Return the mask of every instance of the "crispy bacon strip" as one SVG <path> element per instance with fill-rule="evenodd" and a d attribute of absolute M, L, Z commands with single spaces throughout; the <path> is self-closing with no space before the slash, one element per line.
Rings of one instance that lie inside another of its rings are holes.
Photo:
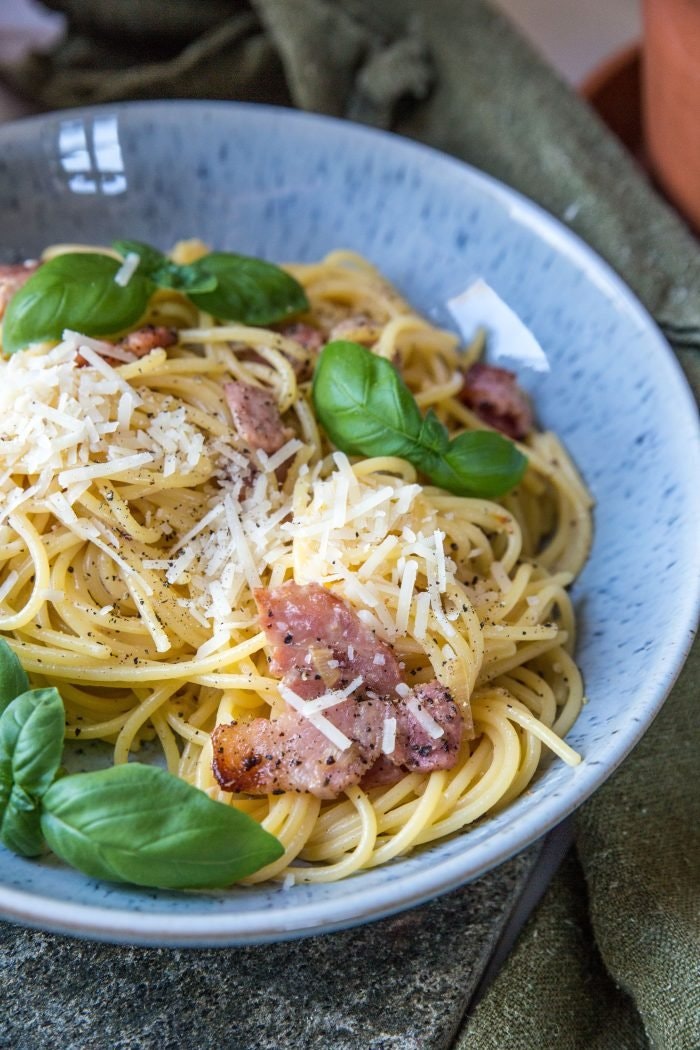
<path fill-rule="evenodd" d="M 459 396 L 463 403 L 473 410 L 480 419 L 515 440 L 521 440 L 527 436 L 533 425 L 532 411 L 527 396 L 518 385 L 516 375 L 508 370 L 492 366 L 480 362 L 474 364 L 467 370 Z"/>
<path fill-rule="evenodd" d="M 177 344 L 179 337 L 177 329 L 164 326 L 146 325 L 122 338 L 115 345 L 140 358 L 146 356 L 155 348 L 167 348 Z M 123 360 L 104 354 L 104 360 L 113 367 L 125 364 Z M 79 352 L 75 358 L 76 366 L 83 367 L 88 363 Z"/>
<path fill-rule="evenodd" d="M 126 335 L 119 341 L 118 345 L 139 358 L 147 355 L 155 348 L 168 348 L 177 344 L 179 337 L 177 329 L 171 327 L 147 325 Z"/>
<path fill-rule="evenodd" d="M 400 666 L 392 649 L 374 636 L 348 604 L 316 583 L 302 586 L 290 581 L 272 590 L 255 591 L 261 623 L 272 649 L 270 667 L 297 696 L 307 701 L 326 693 L 329 688 L 322 672 L 332 663 L 338 677 L 332 688 L 343 689 L 359 677 L 363 681 L 349 697 L 322 713 L 351 743 L 346 749 L 338 747 L 302 713 L 292 709 L 273 719 L 256 719 L 251 722 L 217 726 L 213 734 L 214 774 L 224 790 L 260 795 L 288 791 L 309 792 L 321 798 L 335 798 L 350 785 L 360 782 L 369 787 L 399 779 L 407 770 L 449 769 L 456 762 L 465 722 L 448 689 L 436 681 L 418 686 L 400 698 L 395 688 L 401 684 Z M 380 753 L 385 719 L 397 719 L 396 743 L 391 756 Z M 439 736 L 432 736 L 415 713 L 416 707 L 441 729 Z"/>
<path fill-rule="evenodd" d="M 323 331 L 305 322 L 296 322 L 282 326 L 278 329 L 281 335 L 298 343 L 307 353 L 303 358 L 299 358 L 283 351 L 293 368 L 297 379 L 300 382 L 310 379 L 313 373 L 316 359 L 326 340 Z"/>
<path fill-rule="evenodd" d="M 265 389 L 240 381 L 224 383 L 224 391 L 233 419 L 234 424 L 241 437 L 251 448 L 260 449 L 268 454 L 272 454 L 284 445 L 294 434 L 293 430 L 283 425 L 278 405 L 273 395 Z"/>
<path fill-rule="evenodd" d="M 471 717 L 468 726 L 447 688 L 436 680 L 415 687 L 410 693 L 400 699 L 396 705 L 397 731 L 395 751 L 389 756 L 393 762 L 409 770 L 428 771 L 451 768 L 454 764 L 464 730 L 472 730 Z M 443 730 L 443 734 L 436 738 L 431 736 L 418 719 L 412 706 L 426 714 Z"/>
<path fill-rule="evenodd" d="M 290 581 L 272 590 L 258 589 L 253 593 L 260 613 L 260 623 L 272 648 L 270 668 L 273 674 L 283 676 L 286 684 L 306 700 L 326 692 L 327 687 L 316 665 L 314 654 L 317 650 L 324 653 L 323 661 L 327 666 L 329 651 L 331 659 L 338 662 L 338 679 L 333 687 L 342 688 L 358 676 L 362 676 L 364 688 L 384 697 L 395 694 L 395 687 L 401 680 L 401 672 L 394 651 L 362 623 L 353 609 L 343 600 L 317 583 L 302 585 Z"/>
<path fill-rule="evenodd" d="M 350 698 L 325 713 L 329 720 L 352 741 L 350 747 L 344 751 L 332 744 L 325 735 L 300 713 L 292 711 L 284 713 L 274 720 L 256 719 L 252 722 L 217 726 L 212 737 L 215 776 L 223 789 L 255 795 L 275 794 L 288 791 L 307 792 L 324 799 L 336 798 L 347 787 L 357 782 L 379 756 L 384 706 L 384 702 L 367 700 L 360 703 Z"/>

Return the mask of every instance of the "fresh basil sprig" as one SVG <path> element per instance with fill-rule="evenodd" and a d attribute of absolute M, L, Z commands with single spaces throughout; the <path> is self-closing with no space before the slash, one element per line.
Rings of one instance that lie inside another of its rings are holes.
<path fill-rule="evenodd" d="M 120 240 L 112 243 L 112 248 L 125 258 L 130 254 L 136 254 L 139 258 L 138 269 L 160 287 L 178 290 L 186 293 L 211 291 L 217 286 L 217 280 L 215 276 L 199 271 L 193 264 L 177 264 L 168 259 L 164 254 L 151 246 L 138 241 Z"/>
<path fill-rule="evenodd" d="M 57 855 L 91 877 L 170 889 L 226 887 L 282 856 L 283 845 L 246 814 L 215 801 L 165 770 L 133 762 L 98 772 L 59 776 L 65 718 L 61 696 L 55 688 L 26 690 L 9 702 L 0 717 L 0 841 L 8 848 L 24 856 L 38 856 L 46 843 Z M 15 682 L 23 687 L 27 678 L 8 644 L 0 638 L 0 694 L 5 697 Z"/>
<path fill-rule="evenodd" d="M 27 675 L 13 651 L 4 639 L 0 639 L 0 715 L 11 702 L 22 693 L 30 689 L 30 683 Z"/>
<path fill-rule="evenodd" d="M 92 877 L 164 888 L 223 888 L 279 858 L 284 851 L 280 843 L 243 812 L 209 799 L 205 794 L 162 769 L 131 763 L 96 772 L 57 779 L 43 798 L 41 827 L 49 847 L 66 861 Z"/>
<path fill-rule="evenodd" d="M 113 336 L 133 327 L 145 314 L 151 297 L 158 287 L 178 290 L 219 320 L 262 326 L 275 323 L 308 309 L 308 301 L 301 285 L 288 273 L 271 263 L 234 253 L 218 252 L 208 254 L 191 264 L 176 264 L 155 248 L 138 241 L 114 241 L 113 248 L 125 258 L 131 253 L 138 255 L 138 265 L 124 285 L 114 280 L 123 264 L 112 256 L 96 252 L 71 252 L 60 255 L 42 264 L 10 300 L 3 321 L 3 353 L 12 354 L 35 342 L 60 339 L 66 327 L 91 336 Z"/>
<path fill-rule="evenodd" d="M 63 705 L 58 691 L 54 688 L 27 690 L 9 704 L 0 718 L 0 842 L 15 852 L 31 856 L 40 852 L 43 844 L 40 823 L 41 800 L 55 778 L 61 762 L 65 721 Z"/>
<path fill-rule="evenodd" d="M 116 283 L 115 278 L 122 264 L 110 256 L 93 252 L 73 252 L 60 255 L 42 264 L 21 288 L 10 299 L 3 321 L 3 352 L 9 355 L 36 342 L 60 339 L 66 327 L 90 336 L 102 336 L 117 333 L 137 323 L 144 314 L 154 287 L 152 282 L 137 271 L 124 287 Z"/>
<path fill-rule="evenodd" d="M 263 326 L 281 321 L 290 316 L 308 309 L 309 305 L 304 290 L 292 276 L 277 266 L 260 259 L 224 252 L 217 252 L 206 255 L 191 265 L 197 274 L 216 277 L 216 287 L 211 291 L 189 290 L 187 294 L 197 306 L 220 320 L 237 321 L 250 325 Z"/>
<path fill-rule="evenodd" d="M 467 431 L 450 440 L 449 433 L 431 409 L 423 417 L 414 397 L 391 362 L 350 341 L 335 341 L 326 345 L 318 358 L 313 383 L 313 398 L 316 414 L 331 440 L 341 451 L 369 456 L 396 456 L 407 460 L 428 476 L 437 485 L 457 495 L 496 498 L 513 488 L 521 479 L 527 467 L 527 459 L 508 439 L 492 431 Z"/>

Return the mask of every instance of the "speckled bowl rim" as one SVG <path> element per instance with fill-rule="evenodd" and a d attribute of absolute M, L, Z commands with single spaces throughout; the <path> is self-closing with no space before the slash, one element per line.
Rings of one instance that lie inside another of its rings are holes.
<path fill-rule="evenodd" d="M 344 898 L 295 905 L 288 898 L 278 911 L 265 908 L 237 913 L 189 915 L 106 908 L 62 901 L 0 885 L 0 913 L 5 919 L 63 934 L 118 943 L 180 947 L 204 947 L 252 945 L 332 932 L 386 917 L 423 903 L 479 877 L 533 843 L 567 817 L 607 779 L 638 742 L 659 711 L 681 669 L 691 646 L 700 609 L 700 544 L 696 546 L 694 563 L 686 566 L 683 589 L 677 593 L 675 641 L 670 639 L 664 670 L 651 688 L 641 688 L 635 712 L 640 718 L 608 748 L 606 764 L 577 767 L 581 773 L 564 794 L 522 815 L 491 849 L 486 842 L 467 854 L 441 860 L 439 843 L 430 848 L 436 863 L 425 871 L 401 875 L 401 861 L 393 862 L 384 885 L 365 891 L 361 874 L 346 881 Z M 695 401 L 676 358 L 646 310 L 615 272 L 575 234 L 525 196 L 469 165 L 419 143 L 388 133 L 319 115 L 247 103 L 176 101 L 120 103 L 38 115 L 0 127 L 0 148 L 4 139 L 61 117 L 88 118 L 106 110 L 119 113 L 126 110 L 154 118 L 160 110 L 171 114 L 178 109 L 192 117 L 197 109 L 272 116 L 312 127 L 321 136 L 326 128 L 341 129 L 348 143 L 373 137 L 379 146 L 389 147 L 408 162 L 430 163 L 463 178 L 477 193 L 491 199 L 518 217 L 518 222 L 573 263 L 588 280 L 604 288 L 612 303 L 625 310 L 644 329 L 658 358 L 655 363 L 675 400 L 677 426 L 695 437 L 696 455 L 689 454 L 686 465 L 687 499 L 694 502 L 696 521 L 700 521 L 700 488 L 697 484 L 700 434 Z"/>

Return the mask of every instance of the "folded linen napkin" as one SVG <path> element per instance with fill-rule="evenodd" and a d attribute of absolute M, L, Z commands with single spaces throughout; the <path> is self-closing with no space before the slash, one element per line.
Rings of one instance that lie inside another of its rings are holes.
<path fill-rule="evenodd" d="M 45 0 L 46 5 L 67 15 L 68 33 L 52 53 L 0 68 L 7 84 L 49 109 L 123 99 L 170 97 L 231 98 L 291 105 L 387 127 L 465 159 L 522 191 L 568 223 L 623 275 L 677 347 L 700 346 L 700 257 L 695 240 L 657 197 L 613 139 L 605 136 L 587 108 L 572 103 L 566 89 L 515 34 L 511 26 L 482 0 L 346 0 L 212 0 L 170 0 L 166 8 L 157 0 Z"/>
<path fill-rule="evenodd" d="M 4 71 L 5 79 L 49 107 L 131 98 L 192 96 L 259 100 L 299 106 L 392 128 L 471 162 L 531 196 L 570 225 L 618 270 L 663 327 L 696 389 L 700 383 L 700 360 L 691 348 L 700 346 L 700 257 L 696 242 L 597 121 L 484 0 L 346 0 L 343 4 L 324 0 L 171 0 L 166 9 L 157 1 L 49 0 L 69 18 L 69 35 L 54 54 Z M 576 856 L 568 859 L 493 986 L 463 1024 L 455 1045 L 468 1050 L 562 1048 L 697 1050 L 700 1045 L 700 839 L 700 813 L 693 729 L 693 705 L 700 676 L 700 654 L 697 647 L 665 708 L 636 751 L 578 815 Z M 259 1046 L 312 1046 L 320 1033 L 329 1047 L 443 1047 L 449 1044 L 466 1002 L 443 982 L 462 980 L 460 952 L 454 952 L 421 1015 L 411 1012 L 402 1041 L 395 1026 L 370 1013 L 365 1029 L 343 1029 L 339 985 L 330 983 L 314 1006 L 337 1019 L 312 1033 L 285 1020 L 254 1041 Z M 426 908 L 392 924 L 314 941 L 313 966 L 341 958 L 331 946 L 374 952 L 382 935 L 410 953 L 449 943 L 446 927 Z M 251 1029 L 240 1028 L 226 1045 L 250 1046 Z M 434 1016 L 435 996 L 441 988 L 449 1016 Z M 274 959 L 293 962 L 297 948 L 279 946 Z M 114 965 L 120 949 L 101 949 L 102 966 Z M 153 964 L 153 953 L 135 953 L 131 958 Z M 367 985 L 378 974 L 367 957 Z M 359 981 L 351 994 L 372 997 Z M 420 990 L 413 986 L 412 1002 L 421 1004 Z"/>

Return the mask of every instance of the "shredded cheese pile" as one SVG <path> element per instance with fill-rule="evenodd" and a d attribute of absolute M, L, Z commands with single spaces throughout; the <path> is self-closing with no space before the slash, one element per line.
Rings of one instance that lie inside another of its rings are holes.
<path fill-rule="evenodd" d="M 165 475 L 195 470 L 204 455 L 204 435 L 187 420 L 183 406 L 160 412 L 144 427 L 132 428 L 132 416 L 143 401 L 130 382 L 104 359 L 104 354 L 134 360 L 133 356 L 117 347 L 68 332 L 63 342 L 48 352 L 43 346 L 13 356 L 4 368 L 0 399 L 0 431 L 5 469 L 0 478 L 0 524 L 23 503 L 60 494 L 64 509 L 77 503 L 93 481 L 145 468 Z M 27 475 L 36 479 L 28 488 L 13 484 L 13 475 Z M 78 354 L 89 367 L 79 367 L 76 358 Z"/>

